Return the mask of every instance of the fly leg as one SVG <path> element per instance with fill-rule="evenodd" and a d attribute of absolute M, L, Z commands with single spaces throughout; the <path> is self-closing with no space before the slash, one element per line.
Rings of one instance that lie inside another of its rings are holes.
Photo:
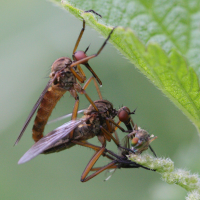
<path fill-rule="evenodd" d="M 102 147 L 97 147 L 97 148 L 93 145 L 91 146 L 95 147 L 93 149 L 97 150 L 96 152 L 91 159 L 87 165 L 85 169 L 82 174 L 81 179 L 82 182 L 85 182 L 89 180 L 97 175 L 103 171 L 114 165 L 115 165 L 116 161 L 115 160 L 100 169 L 87 177 L 87 176 L 94 165 L 99 158 L 99 157 L 105 153 L 106 147 L 105 149 L 106 145 L 106 141 L 104 137 L 105 136 L 99 135 L 98 138 L 102 145 Z M 89 143 L 89 146 L 88 144 L 84 145 L 86 144 L 80 144 L 83 146 L 91 147 Z M 72 142 L 77 142 L 73 140 L 72 140 Z"/>
<path fill-rule="evenodd" d="M 155 152 L 151 146 L 149 144 L 149 147 L 152 152 L 157 159 L 157 156 Z"/>
<path fill-rule="evenodd" d="M 96 151 L 97 151 L 91 159 L 85 169 L 81 177 L 81 181 L 84 182 L 85 182 L 91 179 L 97 175 L 105 170 L 109 169 L 124 168 L 138 168 L 140 167 L 148 170 L 155 171 L 155 170 L 150 169 L 134 162 L 127 160 L 117 155 L 111 151 L 106 149 L 104 144 L 102 147 L 99 147 L 91 144 L 85 141 L 80 141 L 72 140 L 71 142 L 79 145 L 91 148 Z M 93 167 L 96 162 L 101 155 L 104 156 L 113 161 L 103 167 L 99 167 L 93 168 Z M 94 173 L 87 177 L 87 176 L 90 171 L 96 171 Z M 108 153 L 112 155 L 112 156 L 106 154 L 104 153 Z M 102 136 L 101 141 L 103 137 Z M 112 158 L 115 157 L 117 158 Z M 104 152 L 103 150 L 104 148 Z M 104 141 L 105 143 L 105 140 Z"/>
<path fill-rule="evenodd" d="M 112 162 L 105 166 L 107 166 L 109 166 L 105 169 L 109 169 L 124 168 L 142 168 L 148 170 L 155 171 L 157 170 L 151 169 L 149 168 L 144 166 L 132 161 L 125 159 L 114 159 L 112 158 L 113 161 Z M 104 165 L 104 167 L 96 167 L 91 169 L 90 171 L 97 171 L 105 167 Z M 113 163 L 114 161 L 115 165 L 111 165 L 111 166 L 109 165 Z"/>
<path fill-rule="evenodd" d="M 79 105 L 79 97 L 76 91 L 74 89 L 69 91 L 71 95 L 75 98 L 75 102 L 72 114 L 71 120 L 75 120 L 77 118 L 77 114 Z"/>
<path fill-rule="evenodd" d="M 97 146 L 87 142 L 88 141 L 82 141 L 84 140 L 80 141 L 76 140 L 71 140 L 72 143 L 82 146 L 90 148 L 97 152 L 98 151 L 102 148 L 98 146 Z M 102 156 L 107 157 L 109 159 L 114 160 L 114 158 L 109 155 L 105 153 L 103 154 L 102 155 Z M 117 155 L 113 153 L 113 154 L 110 153 L 110 151 L 106 149 L 105 151 L 118 158 L 118 156 Z"/>
<path fill-rule="evenodd" d="M 106 145 L 106 141 L 104 137 L 104 136 L 99 135 L 98 138 L 102 145 L 102 147 L 94 154 L 89 162 L 86 167 L 82 174 L 81 178 L 81 182 L 85 182 L 89 180 L 97 175 L 106 169 L 108 168 L 103 169 L 103 168 L 99 170 L 88 176 L 87 176 L 94 165 L 101 155 L 104 153 Z M 111 165 L 115 165 L 115 162 L 111 163 L 107 167 L 113 166 Z"/>
<path fill-rule="evenodd" d="M 83 18 L 83 26 L 77 40 L 73 51 L 73 56 L 76 51 L 81 39 L 83 34 L 85 30 L 85 21 Z M 86 12 L 85 10 L 85 14 L 87 12 L 91 12 L 101 17 L 102 19 L 102 16 L 93 10 L 87 10 Z"/>
<path fill-rule="evenodd" d="M 103 44 L 97 53 L 90 56 L 88 56 L 75 62 L 70 65 L 70 67 L 76 66 L 78 64 L 84 64 L 85 66 L 85 62 L 86 63 L 91 59 L 98 56 L 101 52 L 107 43 L 108 40 L 110 39 L 111 35 L 115 29 L 117 27 L 114 27 L 109 34 L 106 40 L 105 40 Z"/>
<path fill-rule="evenodd" d="M 81 53 L 80 57 L 76 57 L 80 59 L 76 59 L 70 66 L 71 70 L 73 68 L 71 67 L 78 65 L 78 64 L 82 64 L 86 66 L 88 69 L 93 75 L 101 86 L 102 84 L 102 82 L 101 81 L 92 69 L 89 64 L 88 61 L 93 58 L 98 56 L 101 52 L 105 46 L 107 42 L 111 36 L 111 35 L 116 27 L 114 27 L 109 34 L 107 38 L 104 42 L 103 44 L 97 53 L 90 56 L 86 56 L 86 54 L 82 55 Z M 72 73 L 76 76 L 74 73 L 75 73 L 75 71 L 73 72 L 72 70 Z M 75 53 L 74 56 L 75 58 Z"/>
<path fill-rule="evenodd" d="M 82 89 L 84 89 L 85 90 L 93 79 L 94 83 L 94 84 L 98 94 L 100 100 L 102 100 L 103 99 L 98 85 L 94 77 L 92 77 L 94 76 L 90 77 L 84 85 Z"/>
<path fill-rule="evenodd" d="M 75 98 L 75 102 L 72 114 L 71 120 L 75 120 L 77 118 L 77 114 L 79 105 L 79 97 L 76 91 L 74 89 L 69 91 L 71 95 Z M 73 136 L 74 130 L 70 132 L 70 136 L 69 137 L 70 139 L 74 137 Z"/>
<path fill-rule="evenodd" d="M 83 26 L 77 40 L 73 50 L 73 55 L 72 55 L 74 58 L 74 53 L 75 53 L 79 44 L 83 34 L 85 30 L 85 21 L 83 18 Z"/>
<path fill-rule="evenodd" d="M 85 20 L 83 20 L 83 26 L 77 40 L 75 45 L 74 48 L 72 58 L 73 56 L 73 61 L 75 59 L 74 56 L 74 54 L 76 51 L 81 39 L 85 29 Z M 78 69 L 82 75 L 84 80 L 86 80 L 86 78 L 85 74 L 79 64 L 77 65 Z M 73 74 L 75 75 L 78 80 L 79 80 L 79 79 L 76 73 L 74 72 Z"/>
<path fill-rule="evenodd" d="M 86 57 L 86 53 L 89 48 L 90 47 L 86 48 L 85 52 L 80 51 L 76 52 L 77 48 L 79 44 L 83 34 L 85 30 L 85 21 L 83 18 L 83 26 L 77 40 L 73 51 L 73 55 L 72 55 L 74 62 L 75 60 L 76 62 L 77 58 L 80 59 Z M 100 85 L 102 85 L 102 82 L 101 81 L 96 74 L 89 65 L 87 67 L 86 65 L 88 64 L 85 65 L 88 69 L 93 75 L 96 78 Z M 78 64 L 83 64 L 82 62 L 80 63 L 75 64 L 77 65 L 78 69 L 83 77 L 82 77 L 85 81 L 86 79 L 86 78 L 85 74 L 82 69 L 80 65 Z M 82 83 L 83 80 L 81 80 L 77 73 L 72 69 L 74 68 L 71 68 L 72 73 L 73 73 L 78 80 Z M 93 10 L 89 10 L 84 12 L 92 12 L 97 15 L 101 17 L 101 15 L 97 13 Z M 73 66 L 75 66 L 74 64 Z M 75 55 L 76 54 L 78 55 Z"/>
<path fill-rule="evenodd" d="M 101 129 L 104 134 L 106 138 L 110 138 L 111 139 L 107 141 L 110 141 L 112 139 L 118 147 L 124 149 L 133 153 L 135 153 L 135 152 L 128 148 L 121 146 L 119 140 L 115 139 L 112 135 L 110 131 L 109 133 L 106 129 L 105 130 L 102 126 Z M 122 128 L 119 124 L 121 122 L 115 123 L 112 119 L 106 118 L 106 123 L 109 131 L 111 129 L 109 121 L 110 122 L 112 123 L 123 132 L 129 132 L 127 133 L 131 132 L 129 130 L 127 131 Z"/>
<path fill-rule="evenodd" d="M 102 127 L 100 127 L 102 132 L 104 133 L 105 138 L 109 141 L 112 139 L 116 145 L 120 148 L 124 149 L 133 153 L 135 153 L 135 152 L 128 148 L 121 146 L 118 140 L 113 137 L 112 134 Z"/>
<path fill-rule="evenodd" d="M 112 166 L 109 165 L 106 169 L 115 169 L 119 167 L 116 165 L 110 165 Z M 94 168 L 93 168 L 89 171 L 97 171 L 102 169 L 102 167 L 96 167 Z M 110 163 L 111 164 L 113 161 Z M 106 166 L 107 166 L 107 165 L 106 164 Z M 104 169 L 104 170 L 105 170 L 105 169 Z"/>
<path fill-rule="evenodd" d="M 77 83 L 75 84 L 74 85 L 74 89 L 78 91 L 80 94 L 84 94 L 87 99 L 92 105 L 97 112 L 98 112 L 98 109 L 94 103 L 83 88 Z"/>

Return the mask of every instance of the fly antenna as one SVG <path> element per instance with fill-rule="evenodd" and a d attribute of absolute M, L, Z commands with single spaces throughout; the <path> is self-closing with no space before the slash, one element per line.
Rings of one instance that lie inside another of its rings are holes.
<path fill-rule="evenodd" d="M 136 107 L 133 112 L 130 112 L 129 115 L 134 114 L 135 114 L 137 107 Z"/>
<path fill-rule="evenodd" d="M 87 52 L 91 44 L 86 48 L 87 49 L 83 52 L 86 53 Z"/>

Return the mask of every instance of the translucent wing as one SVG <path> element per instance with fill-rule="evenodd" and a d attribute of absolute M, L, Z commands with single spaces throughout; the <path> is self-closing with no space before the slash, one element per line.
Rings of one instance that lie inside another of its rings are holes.
<path fill-rule="evenodd" d="M 65 115 L 50 121 L 48 121 L 47 125 L 52 123 L 57 122 L 64 119 L 72 116 L 72 113 Z M 78 114 L 83 112 L 86 110 L 84 109 L 82 110 L 80 110 L 77 112 Z"/>
<path fill-rule="evenodd" d="M 42 138 L 31 147 L 22 157 L 19 161 L 18 164 L 21 164 L 26 162 L 32 159 L 41 153 L 45 150 L 50 146 L 54 144 L 58 141 L 65 137 L 80 124 L 87 120 L 87 117 L 86 119 L 72 120 L 66 123 L 54 130 L 49 133 Z"/>
<path fill-rule="evenodd" d="M 127 135 L 122 139 L 121 144 L 121 146 L 126 148 L 130 149 L 129 137 Z M 126 154 L 128 155 L 128 152 L 124 149 L 119 148 L 119 155 Z"/>
<path fill-rule="evenodd" d="M 55 78 L 54 78 L 50 80 L 49 81 L 46 86 L 42 93 L 41 94 L 39 98 L 33 107 L 28 117 L 27 118 L 23 127 L 14 145 L 18 144 L 18 143 L 20 140 L 30 121 L 34 114 L 41 102 L 44 96 L 48 89 L 51 85 L 53 82 Z"/>
<path fill-rule="evenodd" d="M 116 169 L 110 169 L 106 171 L 105 175 L 108 177 L 106 179 L 104 179 L 104 181 L 108 181 L 112 176 L 116 170 Z M 108 174 L 108 173 L 110 173 Z M 110 175 L 109 175 L 110 174 Z"/>

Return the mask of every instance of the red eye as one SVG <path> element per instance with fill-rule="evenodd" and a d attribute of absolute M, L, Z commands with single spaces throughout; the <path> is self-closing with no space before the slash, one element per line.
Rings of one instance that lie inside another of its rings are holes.
<path fill-rule="evenodd" d="M 82 59 L 87 57 L 87 56 L 84 51 L 78 51 L 74 53 L 74 57 L 76 61 L 78 61 Z M 84 63 L 85 63 L 85 62 L 84 61 Z"/>
<path fill-rule="evenodd" d="M 129 116 L 130 110 L 126 107 L 124 107 L 121 109 L 120 110 L 118 113 L 118 117 L 120 121 L 124 122 L 129 121 L 127 120 L 131 117 Z"/>

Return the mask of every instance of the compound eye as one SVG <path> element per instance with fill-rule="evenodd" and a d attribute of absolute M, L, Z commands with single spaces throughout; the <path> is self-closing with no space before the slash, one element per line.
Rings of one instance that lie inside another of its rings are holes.
<path fill-rule="evenodd" d="M 136 137 L 134 137 L 131 142 L 131 145 L 134 146 L 137 144 L 138 144 L 138 140 L 140 140 Z"/>
<path fill-rule="evenodd" d="M 123 107 L 118 113 L 118 117 L 120 121 L 125 122 L 130 118 L 129 114 L 130 112 L 128 108 L 127 107 Z"/>
<path fill-rule="evenodd" d="M 87 56 L 84 51 L 78 51 L 74 53 L 74 57 L 76 61 L 78 61 L 82 59 L 87 57 Z M 84 63 L 83 61 L 83 64 L 87 62 L 86 60 Z"/>

